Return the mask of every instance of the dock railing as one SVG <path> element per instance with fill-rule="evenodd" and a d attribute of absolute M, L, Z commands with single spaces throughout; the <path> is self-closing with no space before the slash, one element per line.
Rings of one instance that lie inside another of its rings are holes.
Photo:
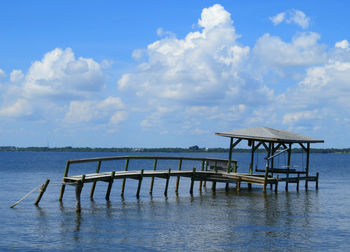
<path fill-rule="evenodd" d="M 196 157 L 182 157 L 160 156 L 112 156 L 110 157 L 89 158 L 83 159 L 69 160 L 67 161 L 63 178 L 63 182 L 61 188 L 59 200 L 62 201 L 65 189 L 65 178 L 69 176 L 70 169 L 72 164 L 91 163 L 96 163 L 96 169 L 95 173 L 100 173 L 102 162 L 110 161 L 125 160 L 124 171 L 128 171 L 129 167 L 130 160 L 154 160 L 153 165 L 150 169 L 156 172 L 158 164 L 160 160 L 178 161 L 177 170 L 181 171 L 183 168 L 183 161 L 197 161 L 201 163 L 201 171 L 207 171 L 209 164 L 214 164 L 214 169 L 217 173 L 219 164 L 226 164 L 227 172 L 229 172 L 231 167 L 236 169 L 237 165 L 237 161 L 233 160 L 229 164 L 229 160 L 223 159 L 214 158 Z M 93 182 L 90 194 L 90 198 L 93 198 L 96 182 Z M 122 182 L 121 195 L 125 194 L 124 193 L 125 183 L 126 178 L 124 178 Z M 154 177 L 151 177 L 150 193 L 152 193 L 154 181 Z M 180 176 L 177 177 L 175 192 L 178 191 Z M 202 181 L 199 182 L 202 183 Z"/>

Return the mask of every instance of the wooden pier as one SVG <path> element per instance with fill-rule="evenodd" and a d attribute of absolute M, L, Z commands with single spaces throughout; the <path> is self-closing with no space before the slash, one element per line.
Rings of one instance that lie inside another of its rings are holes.
<path fill-rule="evenodd" d="M 126 179 L 131 179 L 138 180 L 138 184 L 136 197 L 139 197 L 143 178 L 151 178 L 149 194 L 153 193 L 154 178 L 161 178 L 166 180 L 164 191 L 164 195 L 167 196 L 170 176 L 177 178 L 175 192 L 178 193 L 179 183 L 181 177 L 190 178 L 191 184 L 189 193 L 193 194 L 194 181 L 200 181 L 199 186 L 200 191 L 206 184 L 206 182 L 212 182 L 212 190 L 216 191 L 216 183 L 232 183 L 236 185 L 236 190 L 239 191 L 241 187 L 241 183 L 263 185 L 267 184 L 274 185 L 277 192 L 278 183 L 278 179 L 270 177 L 266 178 L 262 175 L 251 175 L 247 173 L 237 173 L 237 162 L 223 159 L 202 158 L 182 157 L 161 157 L 139 156 L 118 156 L 116 157 L 111 157 L 75 160 L 69 160 L 67 163 L 60 194 L 60 199 L 62 201 L 66 185 L 70 185 L 75 186 L 76 200 L 76 208 L 79 212 L 81 208 L 80 194 L 85 183 L 92 183 L 90 195 L 90 198 L 93 199 L 96 183 L 101 181 L 108 184 L 106 191 L 105 199 L 109 201 L 111 190 L 114 180 L 118 179 L 122 180 L 121 193 L 122 197 L 124 194 Z M 89 163 L 91 162 L 97 163 L 96 172 L 80 175 L 68 176 L 70 165 L 78 163 Z M 112 161 L 114 160 L 125 160 L 125 166 L 123 171 L 118 171 L 100 172 L 102 161 Z M 153 159 L 153 169 L 145 170 L 128 170 L 130 160 L 140 159 L 144 160 Z M 178 161 L 177 169 L 157 170 L 157 165 L 160 160 L 173 160 Z M 200 162 L 201 169 L 182 170 L 184 161 L 195 161 Z M 224 173 L 222 170 L 223 168 L 227 170 Z"/>
<path fill-rule="evenodd" d="M 215 134 L 221 136 L 230 138 L 230 145 L 228 159 L 203 158 L 187 157 L 173 157 L 131 156 L 123 156 L 74 160 L 67 161 L 60 194 L 60 201 L 62 201 L 66 185 L 71 185 L 75 186 L 76 199 L 76 208 L 79 212 L 81 208 L 80 197 L 83 186 L 87 183 L 92 183 L 90 198 L 93 199 L 94 192 L 96 185 L 99 181 L 108 183 L 105 199 L 109 200 L 112 187 L 114 180 L 118 179 L 122 179 L 121 196 L 125 195 L 124 194 L 126 179 L 131 179 L 138 180 L 138 184 L 136 196 L 139 197 L 143 178 L 151 178 L 149 194 L 153 193 L 154 178 L 161 178 L 166 180 L 164 195 L 166 196 L 168 192 L 169 181 L 171 177 L 176 177 L 176 185 L 175 192 L 178 193 L 180 178 L 183 177 L 190 178 L 191 183 L 190 188 L 190 194 L 193 194 L 194 181 L 200 181 L 199 187 L 200 191 L 207 181 L 212 182 L 212 190 L 215 191 L 216 187 L 216 183 L 226 183 L 226 190 L 228 190 L 230 183 L 236 184 L 236 190 L 239 191 L 241 187 L 241 183 L 247 183 L 250 190 L 253 183 L 254 184 L 263 186 L 263 192 L 267 191 L 267 184 L 272 190 L 274 184 L 276 193 L 277 191 L 279 182 L 285 182 L 285 189 L 287 192 L 289 183 L 296 183 L 296 190 L 299 190 L 299 185 L 300 181 L 305 181 L 305 189 L 308 190 L 308 182 L 315 182 L 317 190 L 319 174 L 315 176 L 311 176 L 309 171 L 310 165 L 310 143 L 321 143 L 324 141 L 283 130 L 278 130 L 265 127 L 260 127 L 217 133 Z M 232 160 L 233 149 L 243 140 L 246 140 L 251 148 L 251 158 L 248 173 L 237 173 L 237 161 Z M 292 144 L 298 144 L 306 154 L 306 161 L 301 170 L 294 169 L 292 165 Z M 80 163 L 92 163 L 96 163 L 96 171 L 88 174 L 69 176 L 69 170 L 71 165 Z M 253 170 L 254 164 L 254 156 L 258 151 L 260 146 L 266 153 L 265 160 L 267 165 L 262 169 L 256 168 L 255 172 L 263 172 L 259 174 L 254 174 Z M 105 172 L 101 172 L 101 166 L 102 162 L 117 160 L 124 160 L 125 164 L 123 169 Z M 148 169 L 141 169 L 137 166 L 137 170 L 129 170 L 129 164 L 131 160 L 153 160 L 153 166 Z M 167 169 L 157 169 L 161 160 L 174 161 L 178 162 L 177 168 L 167 167 Z M 276 167 L 276 160 L 282 153 L 287 154 L 286 163 L 284 167 Z M 184 170 L 184 161 L 200 162 L 199 169 L 186 167 Z"/>

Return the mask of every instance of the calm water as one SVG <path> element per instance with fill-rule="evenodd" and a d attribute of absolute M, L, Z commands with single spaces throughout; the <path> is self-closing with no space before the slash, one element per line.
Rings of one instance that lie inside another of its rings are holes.
<path fill-rule="evenodd" d="M 278 193 L 270 192 L 264 195 L 258 186 L 249 191 L 244 187 L 238 195 L 233 188 L 226 194 L 223 185 L 218 185 L 217 193 L 212 194 L 210 184 L 200 193 L 196 182 L 193 198 L 189 194 L 189 180 L 181 179 L 179 195 L 174 195 L 175 179 L 171 178 L 167 199 L 163 196 L 165 180 L 155 179 L 154 195 L 148 195 L 150 180 L 144 179 L 139 200 L 135 196 L 138 181 L 127 180 L 124 200 L 120 196 L 121 181 L 116 181 L 113 185 L 110 203 L 104 200 L 107 183 L 96 184 L 95 201 L 89 201 L 90 184 L 84 186 L 82 194 L 82 212 L 78 216 L 75 211 L 74 188 L 68 186 L 61 205 L 58 200 L 60 184 L 66 160 L 89 157 L 117 155 L 113 153 L 54 153 L 0 152 L 1 167 L 0 172 L 0 251 L 54 251 L 58 250 L 73 251 L 121 250 L 162 251 L 168 250 L 177 251 L 183 250 L 204 251 L 253 250 L 350 250 L 350 199 L 349 195 L 350 165 L 350 154 L 312 154 L 311 159 L 311 172 L 320 171 L 320 188 L 316 192 L 314 188 L 314 182 L 310 182 L 309 190 L 305 192 L 303 181 L 299 193 L 295 189 L 295 184 L 291 184 L 288 194 L 284 190 L 284 184 L 280 184 Z M 38 208 L 32 205 L 39 192 L 36 192 L 13 209 L 8 208 L 33 188 L 44 182 L 46 178 L 50 178 L 51 182 Z M 245 171 L 248 166 L 249 154 L 238 154 L 234 158 L 239 160 L 239 171 Z M 102 171 L 123 170 L 123 163 L 111 162 L 102 166 Z M 72 170 L 72 174 L 88 173 L 94 171 L 95 165 L 87 167 L 75 166 Z M 139 162 L 130 163 L 132 169 L 138 166 L 146 169 L 152 167 L 152 162 Z M 226 158 L 226 154 L 204 153 L 195 156 L 219 157 Z M 166 169 L 177 163 L 165 162 L 158 164 Z M 301 164 L 302 155 L 296 155 L 294 161 Z M 187 162 L 187 168 L 200 165 Z M 280 166 L 286 161 L 281 157 Z M 162 153 L 158 155 L 175 155 Z M 262 162 L 262 156 L 257 162 Z"/>

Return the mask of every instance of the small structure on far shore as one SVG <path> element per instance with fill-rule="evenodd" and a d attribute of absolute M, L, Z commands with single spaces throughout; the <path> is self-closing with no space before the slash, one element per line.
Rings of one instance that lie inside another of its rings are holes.
<path fill-rule="evenodd" d="M 297 189 L 299 189 L 299 180 L 305 180 L 305 188 L 308 189 L 308 181 L 316 181 L 316 188 L 318 188 L 318 173 L 314 176 L 310 176 L 309 172 L 310 154 L 310 143 L 323 143 L 324 141 L 284 130 L 273 129 L 266 127 L 257 127 L 255 128 L 250 128 L 216 133 L 216 135 L 230 138 L 229 158 L 228 165 L 232 159 L 232 153 L 235 147 L 243 140 L 248 140 L 248 146 L 251 147 L 251 159 L 249 167 L 249 175 L 253 175 L 254 154 L 260 146 L 264 147 L 267 153 L 266 160 L 266 166 L 264 170 L 258 168 L 256 171 L 265 173 L 264 177 L 266 182 L 269 175 L 273 177 L 273 174 L 286 174 L 286 177 L 277 179 L 280 181 L 286 181 L 286 190 L 288 190 L 288 183 L 297 183 Z M 291 167 L 291 157 L 293 144 L 298 144 L 306 154 L 306 163 L 302 170 L 296 170 Z M 287 164 L 283 167 L 275 167 L 274 158 L 285 152 L 289 153 L 288 154 Z M 267 182 L 264 183 L 263 191 L 266 191 Z M 290 174 L 296 174 L 298 177 L 290 177 Z"/>

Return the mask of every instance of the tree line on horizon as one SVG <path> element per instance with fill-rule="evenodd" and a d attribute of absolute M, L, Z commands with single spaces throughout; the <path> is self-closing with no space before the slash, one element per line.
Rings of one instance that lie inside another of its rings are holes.
<path fill-rule="evenodd" d="M 124 147 L 120 148 L 114 147 L 73 147 L 69 146 L 63 147 L 27 147 L 5 146 L 0 146 L 0 151 L 8 151 L 12 152 L 16 151 L 39 152 L 141 152 L 179 152 L 177 153 L 186 152 L 215 152 L 219 153 L 224 152 L 228 152 L 230 148 L 223 148 L 219 147 L 215 148 L 201 148 L 196 145 L 187 148 L 175 147 L 148 148 L 138 148 Z M 350 148 L 312 148 L 309 150 L 313 153 L 350 153 Z M 247 153 L 251 152 L 251 149 L 247 148 L 235 148 L 234 151 L 240 153 Z M 297 153 L 302 152 L 302 148 L 293 148 L 293 152 Z M 258 152 L 265 152 L 265 149 L 258 149 Z"/>

